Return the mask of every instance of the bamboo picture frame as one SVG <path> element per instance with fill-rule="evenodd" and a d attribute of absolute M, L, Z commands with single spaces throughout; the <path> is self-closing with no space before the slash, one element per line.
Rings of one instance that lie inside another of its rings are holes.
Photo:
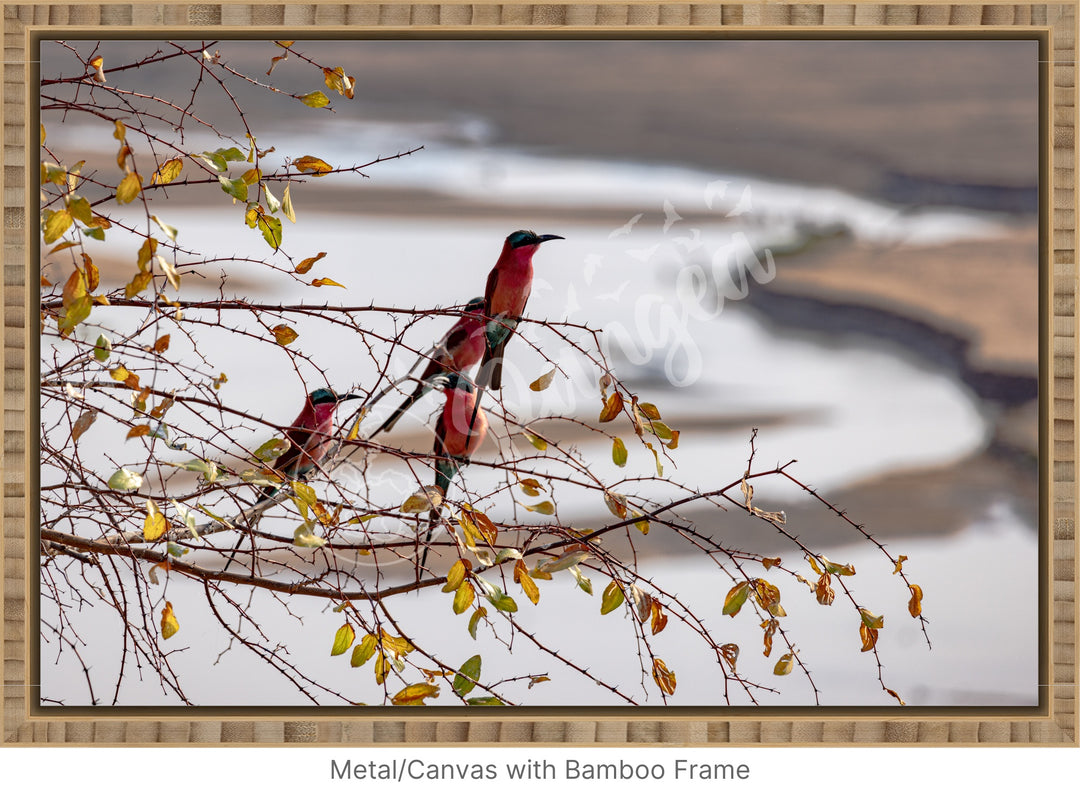
<path fill-rule="evenodd" d="M 278 744 L 649 745 L 1005 744 L 1077 745 L 1076 492 L 1076 201 L 1077 3 L 1050 4 L 704 3 L 489 4 L 453 2 L 325 4 L 4 3 L 3 204 L 4 299 L 1 328 L 4 346 L 4 418 L 3 547 L 0 557 L 4 604 L 0 632 L 5 688 L 0 702 L 4 744 L 155 744 L 274 745 Z M 31 404 L 36 396 L 35 350 L 30 335 L 36 297 L 30 269 L 38 227 L 34 222 L 36 158 L 32 105 L 36 97 L 32 65 L 36 41 L 78 31 L 106 38 L 147 33 L 177 37 L 279 35 L 359 36 L 392 33 L 413 36 L 701 35 L 760 36 L 798 31 L 901 37 L 923 33 L 961 38 L 1021 33 L 1038 36 L 1045 56 L 1041 110 L 1040 328 L 1041 480 L 1040 575 L 1040 702 L 1033 712 L 875 708 L 846 711 L 797 708 L 695 712 L 691 709 L 591 713 L 588 709 L 493 711 L 426 710 L 409 716 L 396 709 L 364 709 L 362 716 L 335 710 L 295 709 L 231 712 L 226 716 L 176 709 L 153 711 L 41 709 L 33 683 L 36 640 L 33 590 L 38 551 L 30 500 L 35 493 Z"/>

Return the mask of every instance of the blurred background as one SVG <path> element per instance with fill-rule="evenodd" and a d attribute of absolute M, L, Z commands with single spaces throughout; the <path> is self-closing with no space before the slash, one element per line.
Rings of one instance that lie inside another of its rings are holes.
<path fill-rule="evenodd" d="M 231 264 L 230 291 L 261 298 L 411 307 L 458 304 L 480 294 L 506 234 L 521 227 L 566 237 L 539 250 L 529 316 L 600 327 L 616 373 L 682 433 L 673 474 L 688 486 L 716 487 L 741 476 L 755 427 L 758 469 L 797 460 L 793 471 L 908 561 L 904 567 L 924 591 L 932 651 L 905 612 L 906 593 L 880 555 L 832 513 L 784 482 L 758 485 L 754 503 L 785 511 L 793 530 L 836 562 L 856 564 L 855 591 L 886 594 L 887 628 L 879 643 L 890 683 L 910 705 L 1034 705 L 1037 701 L 1038 357 L 1038 53 L 1035 41 L 401 41 L 301 42 L 298 49 L 357 78 L 353 102 L 333 94 L 333 113 L 306 109 L 290 98 L 261 95 L 246 115 L 260 145 L 345 166 L 423 146 L 419 152 L 354 175 L 313 180 L 291 187 L 299 221 L 286 227 L 284 248 L 301 258 L 326 250 L 320 269 L 349 288 L 331 296 Z M 870 656 L 858 654 L 857 624 L 837 627 L 811 599 L 784 599 L 791 623 L 799 616 L 801 652 L 831 705 L 885 704 Z M 719 628 L 737 626 L 719 612 L 726 586 L 672 539 L 650 537 L 637 554 Z M 249 232 L 194 193 L 177 191 L 167 203 L 168 221 L 206 253 L 232 254 L 266 247 L 257 231 Z M 298 379 L 270 398 L 258 387 L 276 367 L 235 352 L 221 357 L 228 402 L 287 423 L 304 393 Z M 111 124 L 44 117 L 51 148 L 109 162 L 116 150 Z M 565 413 L 591 418 L 599 409 L 599 390 L 583 386 L 539 395 L 508 389 L 502 402 L 522 416 Z M 730 546 L 788 555 L 783 541 L 763 543 L 761 522 L 704 508 L 694 522 Z M 708 658 L 672 639 L 683 704 L 716 704 Z M 272 42 L 207 42 L 225 63 L 258 78 L 281 51 Z M 574 596 L 566 599 L 567 636 L 592 666 L 619 659 L 600 647 L 605 620 L 574 617 Z M 525 384 L 571 356 L 533 330 L 539 351 L 516 342 L 514 367 Z M 266 704 L 266 687 L 217 679 L 206 690 L 207 704 Z M 398 426 L 387 440 L 418 451 L 430 447 L 431 400 Z M 187 97 L 191 77 L 147 66 L 137 79 L 160 96 Z M 273 78 L 292 92 L 324 88 L 309 66 L 291 58 L 276 65 Z M 593 687 L 531 691 L 535 704 L 610 704 Z M 323 369 L 340 387 L 363 381 L 352 358 L 327 342 Z M 559 500 L 561 515 L 583 527 L 611 520 L 601 504 L 572 497 Z M 107 241 L 98 260 L 104 282 L 129 279 L 130 259 Z M 103 42 L 105 66 L 134 59 L 160 43 Z M 80 72 L 67 51 L 44 42 L 42 75 Z M 584 455 L 614 477 L 609 440 L 577 441 Z M 327 632 L 297 626 L 288 641 L 323 653 Z M 414 329 L 420 350 L 446 328 L 445 317 Z M 813 700 L 805 683 L 767 701 L 801 705 Z M 226 113 L 228 99 L 203 92 L 199 113 Z M 633 452 L 626 472 L 652 473 L 652 456 Z M 219 278 L 211 275 L 185 291 L 215 297 Z M 43 665 L 45 686 L 63 684 L 65 672 Z M 161 703 L 152 689 L 126 703 Z M 221 146 L 195 136 L 190 151 Z"/>

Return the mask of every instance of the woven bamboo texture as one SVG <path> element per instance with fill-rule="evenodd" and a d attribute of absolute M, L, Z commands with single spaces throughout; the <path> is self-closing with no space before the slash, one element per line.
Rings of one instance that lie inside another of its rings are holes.
<path fill-rule="evenodd" d="M 3 658 L 2 741 L 6 743 L 128 744 L 433 743 L 508 744 L 551 743 L 611 745 L 638 744 L 1077 744 L 1076 499 L 1076 138 L 1076 4 L 828 4 L 647 3 L 541 4 L 430 3 L 270 4 L 76 3 L 3 4 L 3 127 L 3 423 L 3 615 L 0 625 Z M 28 656 L 37 634 L 26 592 L 38 557 L 26 500 L 37 489 L 27 481 L 27 402 L 35 397 L 36 363 L 28 346 L 28 305 L 34 298 L 29 242 L 37 236 L 34 186 L 26 187 L 26 169 L 36 136 L 26 139 L 31 32 L 63 26 L 105 38 L 133 30 L 160 36 L 171 28 L 195 33 L 217 28 L 237 30 L 283 26 L 297 33 L 312 27 L 347 34 L 388 26 L 495 32 L 523 28 L 541 36 L 569 28 L 609 32 L 695 28 L 699 31 L 830 27 L 865 32 L 884 30 L 899 36 L 933 27 L 962 31 L 1045 31 L 1050 43 L 1048 130 L 1049 161 L 1042 191 L 1051 209 L 1044 233 L 1047 297 L 1041 300 L 1051 352 L 1043 355 L 1042 389 L 1050 420 L 1042 451 L 1049 477 L 1049 532 L 1045 532 L 1046 704 L 1038 713 L 995 717 L 994 712 L 928 716 L 913 708 L 880 721 L 871 711 L 824 715 L 813 710 L 748 715 L 705 714 L 597 716 L 586 711 L 559 716 L 523 711 L 522 715 L 405 717 L 386 710 L 371 716 L 264 711 L 236 720 L 213 720 L 184 711 L 132 718 L 121 710 L 97 717 L 34 712 Z"/>

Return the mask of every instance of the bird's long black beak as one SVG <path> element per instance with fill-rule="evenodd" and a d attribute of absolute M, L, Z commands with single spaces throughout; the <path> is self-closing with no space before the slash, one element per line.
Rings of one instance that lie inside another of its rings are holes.
<path fill-rule="evenodd" d="M 562 235 L 546 234 L 543 235 L 538 235 L 537 238 L 538 242 L 543 242 L 551 240 L 560 240 L 565 239 Z"/>
<path fill-rule="evenodd" d="M 363 396 L 355 394 L 349 393 L 342 395 L 336 395 L 336 401 L 340 403 L 347 400 L 352 400 L 361 399 Z"/>

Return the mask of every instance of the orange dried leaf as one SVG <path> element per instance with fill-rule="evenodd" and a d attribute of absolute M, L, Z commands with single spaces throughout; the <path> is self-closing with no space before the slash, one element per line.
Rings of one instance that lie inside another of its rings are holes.
<path fill-rule="evenodd" d="M 298 334 L 292 328 L 284 324 L 280 324 L 270 329 L 279 345 L 286 346 L 297 340 Z"/>
<path fill-rule="evenodd" d="M 922 610 L 921 603 L 923 596 L 923 591 L 919 585 L 912 584 L 910 587 L 911 597 L 908 604 L 908 608 L 911 616 L 914 618 L 920 617 Z"/>
<path fill-rule="evenodd" d="M 654 680 L 663 693 L 670 695 L 674 694 L 676 687 L 676 677 L 674 672 L 670 670 L 660 658 L 653 658 L 652 673 Z"/>
<path fill-rule="evenodd" d="M 299 274 L 306 274 L 313 267 L 315 263 L 327 256 L 327 252 L 320 252 L 314 257 L 309 257 L 302 260 L 295 268 L 295 272 Z"/>
<path fill-rule="evenodd" d="M 624 408 L 624 401 L 621 395 L 616 391 L 606 399 L 601 413 L 599 419 L 601 423 L 609 422 L 615 419 Z"/>

